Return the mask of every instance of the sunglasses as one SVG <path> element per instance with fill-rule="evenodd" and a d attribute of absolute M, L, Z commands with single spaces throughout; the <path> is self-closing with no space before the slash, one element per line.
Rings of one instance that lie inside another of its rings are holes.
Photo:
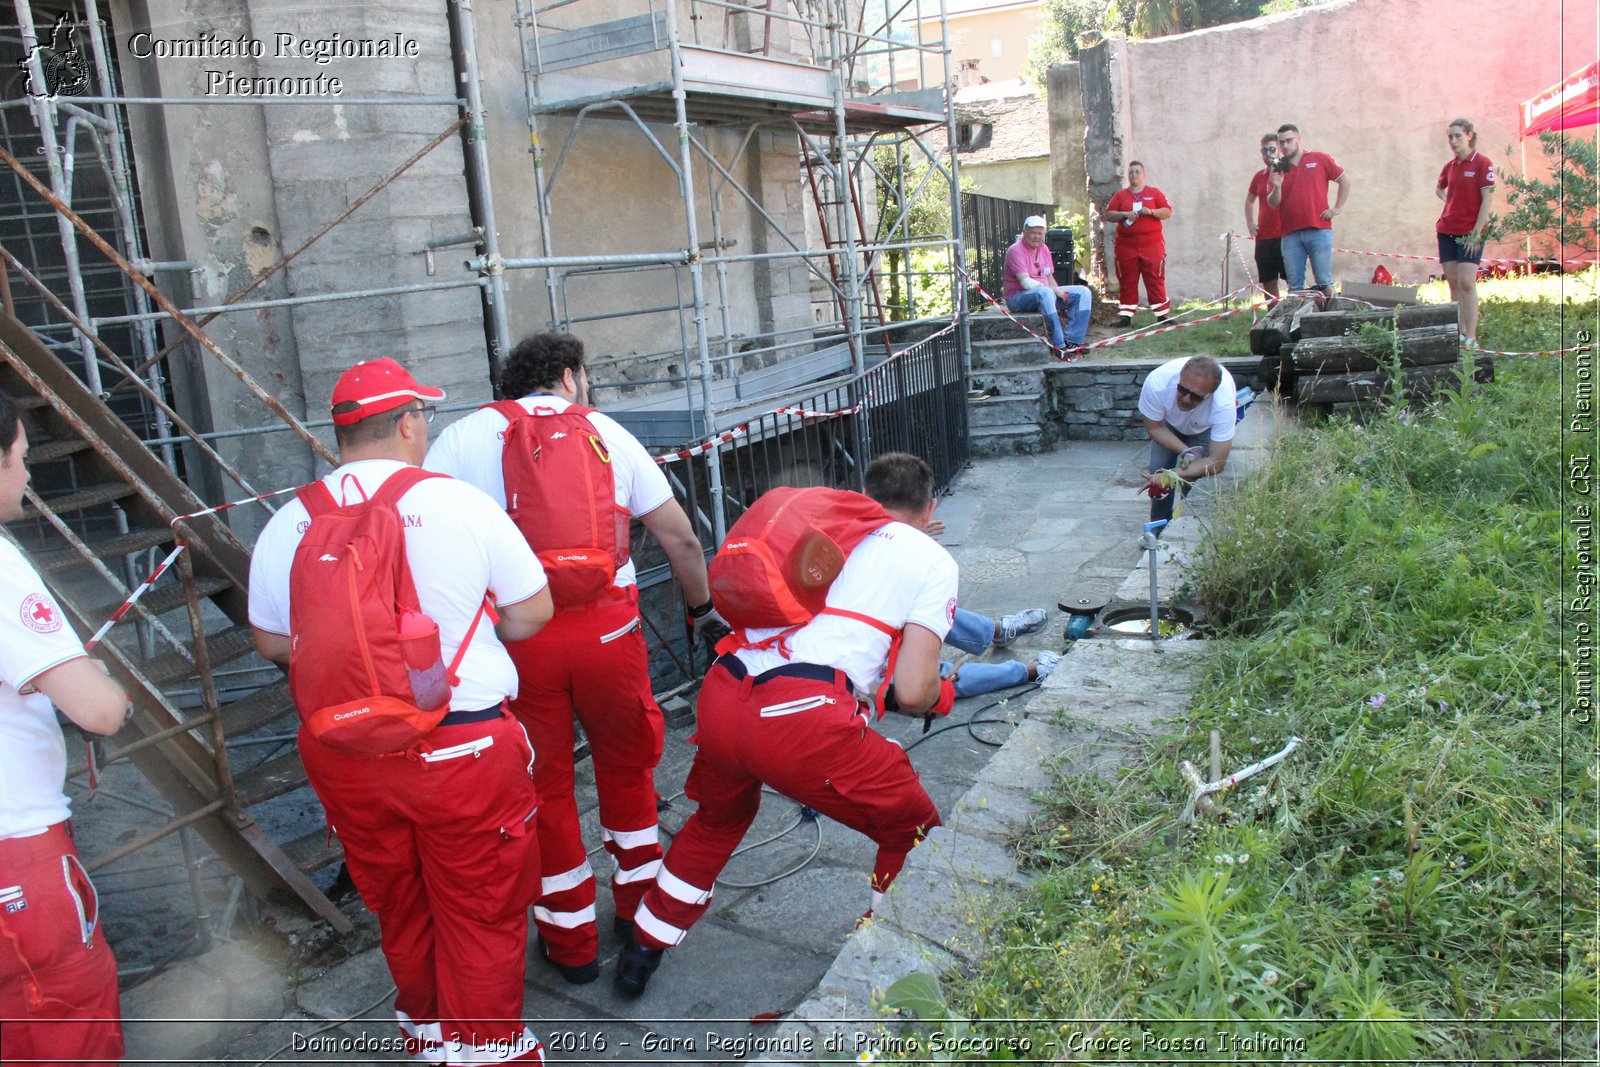
<path fill-rule="evenodd" d="M 1208 393 L 1202 394 L 1189 389 L 1180 384 L 1176 386 L 1177 394 L 1181 397 L 1185 397 L 1196 403 L 1206 400 L 1211 395 Z"/>

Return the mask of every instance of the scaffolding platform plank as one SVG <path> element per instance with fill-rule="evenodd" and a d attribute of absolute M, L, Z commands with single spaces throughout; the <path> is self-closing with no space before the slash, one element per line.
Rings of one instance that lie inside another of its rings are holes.
<path fill-rule="evenodd" d="M 782 59 L 691 47 L 681 49 L 685 112 L 689 122 L 704 125 L 744 123 L 779 118 L 794 118 L 809 127 L 832 129 L 838 75 L 828 68 Z M 571 113 L 594 104 L 613 100 L 624 101 L 645 122 L 670 123 L 676 120 L 670 57 L 664 46 L 659 50 L 632 57 L 625 75 L 548 69 L 538 77 L 538 100 L 533 108 L 536 113 Z M 941 91 L 846 100 L 846 123 L 851 129 L 893 129 L 944 122 Z"/>

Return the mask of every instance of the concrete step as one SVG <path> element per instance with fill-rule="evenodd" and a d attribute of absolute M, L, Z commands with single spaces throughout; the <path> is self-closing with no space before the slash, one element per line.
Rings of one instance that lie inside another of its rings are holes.
<path fill-rule="evenodd" d="M 1050 450 L 1050 441 L 1043 428 L 1036 423 L 1015 423 L 990 426 L 972 427 L 970 431 L 971 454 L 976 457 L 1018 454 L 1035 454 Z"/>
<path fill-rule="evenodd" d="M 1047 344 L 1034 339 L 975 341 L 971 347 L 972 366 L 976 369 L 1000 368 L 1029 366 L 1042 367 L 1058 361 Z"/>
<path fill-rule="evenodd" d="M 1039 367 L 975 369 L 970 378 L 972 387 L 997 395 L 1040 393 L 1045 391 L 1046 370 Z"/>
<path fill-rule="evenodd" d="M 974 341 L 1027 339 L 1028 335 L 1018 322 L 1025 324 L 1028 328 L 1042 333 L 1044 329 L 1042 316 L 1035 314 L 1016 315 L 1016 322 L 991 307 L 968 318 L 969 337 Z M 898 328 L 893 334 L 897 344 L 908 344 L 920 340 L 944 327 L 945 323 L 936 322 Z"/>
<path fill-rule="evenodd" d="M 1043 422 L 1042 411 L 1043 391 L 1031 393 L 997 394 L 983 400 L 969 400 L 969 426 L 973 428 L 1031 423 L 1038 425 Z"/>
<path fill-rule="evenodd" d="M 1027 329 L 1043 334 L 1045 330 L 1043 316 L 1036 314 L 1017 315 L 1014 321 L 996 311 L 990 310 L 973 316 L 969 321 L 969 335 L 973 341 L 1030 340 Z"/>

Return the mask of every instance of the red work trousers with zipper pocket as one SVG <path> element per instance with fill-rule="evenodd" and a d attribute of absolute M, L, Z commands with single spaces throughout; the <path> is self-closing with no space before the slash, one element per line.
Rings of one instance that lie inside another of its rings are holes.
<path fill-rule="evenodd" d="M 98 897 L 76 852 L 68 824 L 63 821 L 34 836 L 0 840 L 0 1021 L 0 1060 L 7 1062 L 36 1061 L 51 1065 L 120 1061 L 124 1053 L 120 1015 L 116 965 L 99 924 Z"/>
<path fill-rule="evenodd" d="M 508 646 L 519 673 L 519 694 L 509 707 L 527 729 L 535 750 L 534 780 L 541 800 L 539 824 L 542 886 L 533 916 L 550 958 L 561 965 L 581 965 L 597 959 L 598 939 L 595 918 L 596 885 L 581 830 L 575 794 L 574 718 L 584 726 L 593 762 L 603 845 L 615 863 L 611 881 L 616 914 L 629 917 L 655 877 L 662 854 L 658 834 L 654 772 L 663 752 L 664 720 L 650 689 L 648 654 L 638 614 L 636 589 L 629 586 L 587 606 L 561 610 L 532 638 Z"/>
<path fill-rule="evenodd" d="M 307 775 L 342 843 L 350 875 L 381 928 L 381 946 L 396 986 L 395 1010 L 402 1032 L 429 1063 L 543 1062 L 542 1046 L 522 1022 L 528 910 L 538 890 L 537 799 L 530 774 L 532 755 L 523 727 L 502 710 L 496 718 L 440 727 L 398 755 L 373 758 L 346 756 L 319 743 L 302 727 L 298 743 Z"/>
<path fill-rule="evenodd" d="M 916 843 L 941 819 L 904 750 L 875 731 L 854 697 L 843 672 L 809 664 L 797 664 L 758 676 L 737 677 L 725 656 L 707 673 L 697 707 L 698 729 L 692 741 L 699 746 L 684 791 L 699 807 L 672 841 L 659 874 L 635 915 L 638 942 L 653 949 L 677 945 L 709 905 L 713 884 L 757 814 L 764 785 L 871 838 L 878 846 L 872 877 L 874 898 L 888 888 Z"/>

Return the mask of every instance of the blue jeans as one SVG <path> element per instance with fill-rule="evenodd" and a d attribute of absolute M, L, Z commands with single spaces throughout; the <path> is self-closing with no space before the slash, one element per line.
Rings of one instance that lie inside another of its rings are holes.
<path fill-rule="evenodd" d="M 1029 679 L 1027 665 L 1017 660 L 1011 660 L 1003 663 L 968 662 L 961 665 L 954 681 L 954 691 L 958 697 L 979 695 L 1026 683 Z M 940 661 L 940 677 L 949 677 L 953 665 L 948 661 Z"/>
<path fill-rule="evenodd" d="M 1041 287 L 1016 293 L 1006 299 L 1006 307 L 1014 313 L 1035 312 L 1043 315 L 1049 330 L 1050 344 L 1057 348 L 1081 345 L 1086 337 L 1092 303 L 1092 293 L 1087 286 L 1067 286 L 1067 298 L 1061 298 L 1048 286 Z M 1059 314 L 1063 307 L 1067 313 L 1067 321 L 1064 333 Z"/>
<path fill-rule="evenodd" d="M 1186 496 L 1191 484 L 1185 482 L 1180 485 L 1177 494 L 1169 493 L 1165 498 L 1151 500 L 1150 521 L 1171 520 L 1177 499 L 1181 496 Z M 1150 451 L 1148 471 L 1152 474 L 1159 470 L 1172 468 L 1180 455 L 1152 439 Z M 1188 446 L 1202 446 L 1202 455 L 1210 456 L 1211 432 L 1209 428 L 1193 434 L 1182 434 L 1167 423 L 1166 428 L 1175 434 Z"/>
<path fill-rule="evenodd" d="M 1310 227 L 1281 235 L 1280 248 L 1288 284 L 1291 290 L 1305 289 L 1306 261 L 1309 256 L 1312 272 L 1319 286 L 1332 287 L 1331 264 L 1333 241 L 1331 229 Z"/>
<path fill-rule="evenodd" d="M 995 631 L 995 622 L 992 618 L 957 607 L 955 611 L 953 622 L 943 642 L 973 655 L 981 655 L 987 650 L 994 639 Z"/>

